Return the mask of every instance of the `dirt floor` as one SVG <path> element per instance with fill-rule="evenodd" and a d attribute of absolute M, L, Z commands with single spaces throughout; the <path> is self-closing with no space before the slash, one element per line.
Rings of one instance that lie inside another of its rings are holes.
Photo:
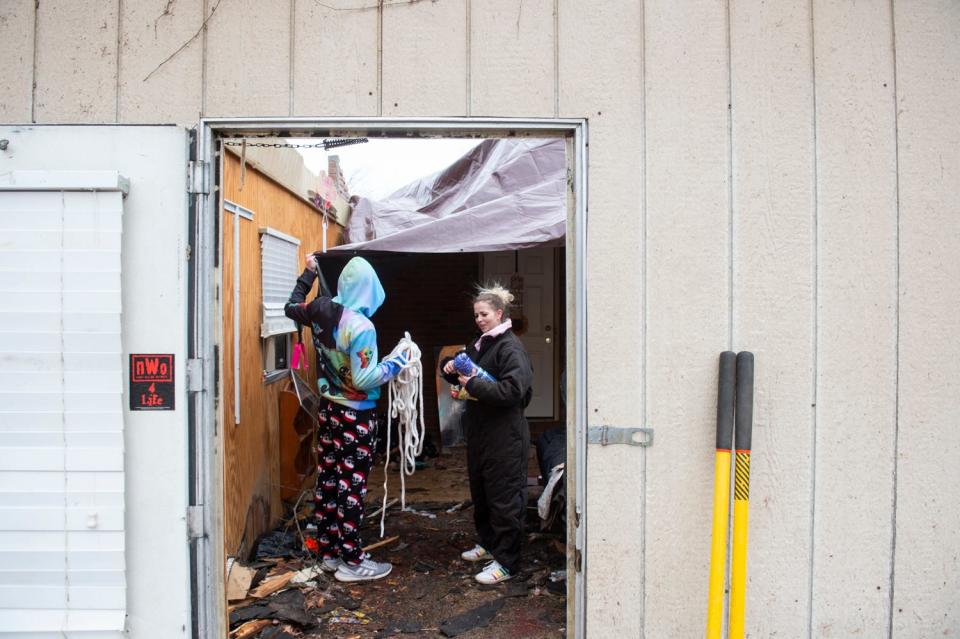
<path fill-rule="evenodd" d="M 398 503 L 387 511 L 384 538 L 379 539 L 380 514 L 367 518 L 362 533 L 367 549 L 382 541 L 388 542 L 371 550 L 373 559 L 393 563 L 393 573 L 379 581 L 345 585 L 322 573 L 304 584 L 264 597 L 232 602 L 232 638 L 284 639 L 306 637 L 364 638 L 394 636 L 537 639 L 565 637 L 566 606 L 564 581 L 550 579 L 566 566 L 562 536 L 540 533 L 534 502 L 539 488 L 531 487 L 530 516 L 522 572 L 511 580 L 493 587 L 479 585 L 472 576 L 483 567 L 460 560 L 460 552 L 473 546 L 475 540 L 463 449 L 452 449 L 431 460 L 406 481 L 407 512 L 401 512 Z M 309 569 L 315 564 L 310 557 L 287 557 L 278 561 L 263 557 L 258 565 L 261 587 L 296 570 Z M 368 482 L 367 513 L 372 513 L 382 504 L 383 464 Z M 399 477 L 395 466 L 389 476 L 389 500 L 399 497 Z"/>

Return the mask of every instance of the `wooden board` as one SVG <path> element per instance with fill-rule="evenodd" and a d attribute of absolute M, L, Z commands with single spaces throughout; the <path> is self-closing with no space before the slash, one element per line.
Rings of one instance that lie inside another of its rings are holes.
<path fill-rule="evenodd" d="M 254 220 L 240 219 L 241 245 L 240 353 L 241 387 L 240 424 L 234 424 L 233 335 L 235 305 L 233 296 L 234 214 L 223 214 L 223 275 L 221 293 L 223 302 L 223 357 L 224 461 L 224 543 L 227 554 L 237 556 L 251 549 L 253 542 L 281 513 L 281 471 L 278 398 L 283 383 L 264 385 L 262 380 L 261 293 L 260 240 L 258 228 L 270 227 L 300 239 L 300 266 L 304 264 L 307 251 L 317 250 L 321 246 L 322 218 L 313 208 L 255 170 L 248 166 L 243 191 L 239 190 L 239 159 L 231 154 L 224 154 L 224 197 L 254 212 Z M 316 381 L 315 350 L 308 345 L 309 369 L 300 372 L 312 385 Z M 339 227 L 331 224 L 328 228 L 328 243 L 334 246 L 339 240 Z M 309 330 L 303 334 L 308 341 Z"/>

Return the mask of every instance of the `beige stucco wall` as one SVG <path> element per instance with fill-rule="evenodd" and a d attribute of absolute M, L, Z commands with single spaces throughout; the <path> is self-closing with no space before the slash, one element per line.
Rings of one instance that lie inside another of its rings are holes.
<path fill-rule="evenodd" d="M 376 0 L 40 0 L 7 0 L 0 5 L 0 122 L 195 124 L 200 116 L 298 115 L 575 116 L 590 119 L 588 294 L 589 311 L 589 411 L 591 423 L 656 428 L 654 448 L 613 447 L 589 449 L 588 636 L 694 637 L 705 627 L 717 355 L 722 349 L 753 350 L 757 368 L 747 629 L 751 636 L 918 637 L 960 633 L 960 134 L 960 4 L 952 0 L 608 1 L 586 0 L 397 0 L 378 10 Z"/>

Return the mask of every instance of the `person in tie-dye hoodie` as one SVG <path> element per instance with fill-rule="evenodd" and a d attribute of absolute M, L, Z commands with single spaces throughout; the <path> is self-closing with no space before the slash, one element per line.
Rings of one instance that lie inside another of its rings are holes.
<path fill-rule="evenodd" d="M 408 362 L 402 354 L 378 362 L 376 329 L 370 319 L 385 299 L 385 293 L 373 266 L 361 257 L 353 257 L 340 273 L 336 297 L 318 296 L 309 303 L 305 301 L 317 276 L 316 258 L 310 255 L 285 307 L 286 316 L 310 328 L 317 353 L 318 387 L 321 397 L 317 438 L 318 472 L 315 494 L 315 516 L 318 546 L 322 559 L 321 566 L 341 581 L 366 581 L 385 577 L 393 569 L 389 563 L 379 563 L 364 557 L 359 532 L 363 519 L 366 482 L 373 460 L 377 423 L 373 410 L 380 395 L 380 387 L 396 376 Z"/>

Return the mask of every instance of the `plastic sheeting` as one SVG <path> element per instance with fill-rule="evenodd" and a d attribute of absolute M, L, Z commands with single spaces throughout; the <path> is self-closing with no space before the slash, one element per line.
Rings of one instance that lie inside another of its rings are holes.
<path fill-rule="evenodd" d="M 446 169 L 407 185 L 383 200 L 357 198 L 345 233 L 346 244 L 330 249 L 339 252 L 356 250 L 439 253 L 500 251 L 563 244 L 567 219 L 565 142 L 561 139 L 525 139 L 490 139 L 484 141 Z"/>

